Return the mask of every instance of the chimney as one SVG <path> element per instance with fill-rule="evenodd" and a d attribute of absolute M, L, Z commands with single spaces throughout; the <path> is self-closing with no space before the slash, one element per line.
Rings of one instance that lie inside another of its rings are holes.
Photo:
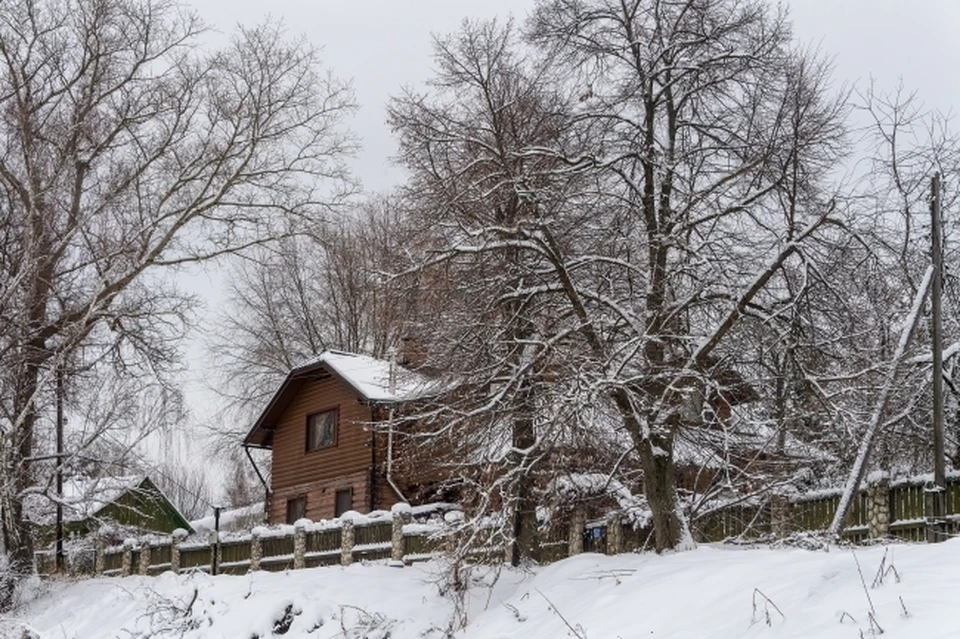
<path fill-rule="evenodd" d="M 405 368 L 416 369 L 420 367 L 425 363 L 427 354 L 422 342 L 418 337 L 404 336 L 401 340 L 398 363 Z"/>

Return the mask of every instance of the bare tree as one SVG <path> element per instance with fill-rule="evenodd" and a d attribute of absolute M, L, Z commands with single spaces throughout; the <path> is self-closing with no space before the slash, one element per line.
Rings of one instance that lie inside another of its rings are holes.
<path fill-rule="evenodd" d="M 409 188 L 420 215 L 434 225 L 436 241 L 427 262 L 446 268 L 443 278 L 447 332 L 434 331 L 437 368 L 455 371 L 465 383 L 438 432 L 447 433 L 457 424 L 479 419 L 486 426 L 470 433 L 497 433 L 496 425 L 513 424 L 510 446 L 523 469 L 543 458 L 547 432 L 529 428 L 522 442 L 517 436 L 526 414 L 549 424 L 577 424 L 577 407 L 609 404 L 638 453 L 659 550 L 690 542 L 675 483 L 672 443 L 680 428 L 698 426 L 683 417 L 684 396 L 715 394 L 730 362 L 721 348 L 745 314 L 775 302 L 783 268 L 804 258 L 802 248 L 832 212 L 821 178 L 843 147 L 843 102 L 828 95 L 829 68 L 803 52 L 793 51 L 786 19 L 761 3 L 721 2 L 541 2 L 531 21 L 531 39 L 543 51 L 539 63 L 515 47 L 508 29 L 468 24 L 460 34 L 438 43 L 438 72 L 432 96 L 408 95 L 392 104 L 391 119 L 400 134 L 403 159 L 414 174 Z"/>
<path fill-rule="evenodd" d="M 619 253 L 606 259 L 620 265 L 619 286 L 597 296 L 596 285 L 555 260 L 572 307 L 580 315 L 585 340 L 605 384 L 639 453 L 647 499 L 652 509 L 657 549 L 677 547 L 690 542 L 675 485 L 672 444 L 684 421 L 683 396 L 715 390 L 725 365 L 722 345 L 750 308 L 763 305 L 766 287 L 774 285 L 784 266 L 802 254 L 802 246 L 832 212 L 819 177 L 843 148 L 842 102 L 828 95 L 828 68 L 793 47 L 787 18 L 763 3 L 729 0 L 662 2 L 658 3 L 558 0 L 540 2 L 531 22 L 531 39 L 566 72 L 571 94 L 581 97 L 572 126 L 586 144 L 574 153 L 557 149 L 569 164 L 597 174 L 598 194 L 618 213 Z"/>
<path fill-rule="evenodd" d="M 205 468 L 198 466 L 192 466 L 187 462 L 166 461 L 158 465 L 148 467 L 146 471 L 158 487 L 188 521 L 198 519 L 208 513 L 216 502 L 216 488 L 211 482 L 212 478 Z"/>
<path fill-rule="evenodd" d="M 229 410 L 245 418 L 262 407 L 284 376 L 299 363 L 330 348 L 386 357 L 389 349 L 398 344 L 415 308 L 415 285 L 388 276 L 408 260 L 403 253 L 412 241 L 401 211 L 388 198 L 371 198 L 339 219 L 317 227 L 308 234 L 287 238 L 271 247 L 258 250 L 239 263 L 231 276 L 229 301 L 217 322 L 217 333 L 210 338 L 210 350 L 220 363 L 221 378 L 217 380 L 217 391 L 228 401 Z"/>
<path fill-rule="evenodd" d="M 2 389 L 0 503 L 4 541 L 13 579 L 32 569 L 31 541 L 22 512 L 22 495 L 36 479 L 24 462 L 33 454 L 38 419 L 56 368 L 71 360 L 109 360 L 121 371 L 131 366 L 162 373 L 173 356 L 172 344 L 182 330 L 183 297 L 164 280 L 161 270 L 258 245 L 312 223 L 340 201 L 350 188 L 340 159 L 352 144 L 338 127 L 352 103 L 347 87 L 319 71 L 315 53 L 302 41 L 290 42 L 276 25 L 240 30 L 224 50 L 205 53 L 196 47 L 203 28 L 195 16 L 173 2 L 112 0 L 17 0 L 0 6 L 0 214 L 3 220 L 0 247 L 0 382 Z M 7 579 L 0 599 L 8 604 L 13 582 Z"/>
<path fill-rule="evenodd" d="M 437 71 L 427 95 L 408 93 L 390 103 L 390 122 L 400 137 L 401 159 L 412 174 L 405 193 L 414 225 L 429 239 L 422 244 L 420 277 L 432 290 L 424 296 L 424 323 L 417 336 L 425 342 L 426 366 L 443 372 L 451 382 L 449 392 L 416 414 L 422 424 L 431 423 L 430 436 L 448 465 L 446 473 L 471 491 L 480 513 L 500 503 L 508 513 L 503 533 L 512 546 L 512 563 L 537 555 L 536 476 L 542 473 L 552 433 L 575 415 L 559 400 L 562 384 L 552 382 L 565 374 L 558 343 L 571 333 L 567 313 L 553 304 L 559 289 L 548 261 L 529 236 L 542 226 L 570 228 L 572 218 L 556 219 L 556 205 L 567 188 L 557 177 L 561 161 L 545 155 L 530 154 L 528 150 L 554 145 L 562 134 L 566 107 L 551 88 L 543 67 L 532 66 L 520 49 L 518 35 L 511 24 L 465 22 L 460 32 L 435 41 Z"/>
<path fill-rule="evenodd" d="M 933 465 L 934 453 L 930 428 L 932 378 L 942 376 L 950 393 L 946 399 L 955 407 L 958 399 L 952 345 L 933 345 L 925 305 L 934 268 L 929 264 L 930 180 L 937 173 L 954 183 L 960 170 L 960 147 L 947 118 L 938 113 L 926 112 L 915 96 L 906 96 L 902 90 L 891 96 L 878 95 L 872 86 L 860 98 L 868 122 L 866 139 L 873 143 L 875 152 L 858 187 L 862 202 L 859 224 L 851 224 L 863 244 L 869 246 L 884 272 L 876 274 L 860 295 L 869 296 L 875 288 L 889 287 L 890 293 L 873 326 L 880 325 L 879 340 L 868 338 L 862 341 L 875 344 L 876 357 L 852 371 L 848 378 L 861 384 L 872 378 L 872 391 L 864 403 L 871 411 L 858 433 L 856 455 L 845 458 L 850 468 L 841 500 L 829 531 L 839 535 L 853 498 L 869 468 L 906 473 L 927 470 Z M 933 371 L 931 350 L 947 346 L 944 369 Z M 958 328 L 955 315 L 948 313 L 944 326 L 946 339 L 955 342 Z M 956 207 L 958 193 L 950 188 L 940 202 L 945 208 Z M 955 284 L 947 286 L 946 305 L 956 307 Z M 953 445 L 957 446 L 955 414 L 952 418 Z M 953 275 L 945 268 L 948 283 Z"/>

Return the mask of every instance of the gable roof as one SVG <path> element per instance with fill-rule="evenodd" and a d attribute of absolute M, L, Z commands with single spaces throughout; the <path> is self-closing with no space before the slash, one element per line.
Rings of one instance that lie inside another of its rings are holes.
<path fill-rule="evenodd" d="M 94 516 L 105 507 L 119 499 L 128 491 L 137 489 L 144 480 L 144 475 L 131 476 L 93 478 L 85 477 L 72 477 L 63 482 L 63 501 L 68 510 L 67 521 L 85 519 Z"/>
<path fill-rule="evenodd" d="M 269 448 L 272 444 L 272 435 L 277 421 L 304 382 L 310 379 L 336 378 L 352 389 L 355 394 L 365 402 L 390 404 L 412 400 L 426 395 L 429 391 L 428 378 L 387 361 L 364 355 L 332 350 L 327 350 L 293 368 L 288 374 L 246 436 L 243 443 L 247 446 Z"/>
<path fill-rule="evenodd" d="M 316 357 L 300 365 L 295 371 L 321 364 L 332 370 L 343 381 L 352 387 L 363 399 L 373 402 L 396 402 L 414 399 L 422 394 L 426 381 L 423 377 L 388 361 L 364 355 L 329 350 Z M 391 366 L 393 370 L 394 381 L 391 385 Z"/>
<path fill-rule="evenodd" d="M 63 482 L 61 505 L 65 522 L 78 522 L 95 516 L 107 506 L 113 503 L 129 491 L 137 489 L 146 478 L 143 474 L 133 476 L 107 477 L 96 478 L 84 476 L 66 477 Z M 36 524 L 52 524 L 55 519 L 53 502 L 44 495 L 35 493 L 27 496 L 24 507 L 29 510 L 31 521 Z"/>
<path fill-rule="evenodd" d="M 159 532 L 168 532 L 176 528 L 191 530 L 190 525 L 176 507 L 147 475 L 92 477 L 82 476 L 69 477 L 64 480 L 61 500 L 65 524 L 80 524 L 74 529 L 86 533 L 90 528 L 85 522 L 100 519 L 112 519 L 122 524 L 131 525 Z M 52 525 L 55 520 L 54 509 L 51 501 L 43 495 L 33 494 L 27 505 L 32 523 L 40 525 Z"/>

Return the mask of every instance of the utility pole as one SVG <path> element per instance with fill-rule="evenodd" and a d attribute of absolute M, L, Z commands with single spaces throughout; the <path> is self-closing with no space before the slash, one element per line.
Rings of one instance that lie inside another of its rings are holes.
<path fill-rule="evenodd" d="M 933 274 L 931 296 L 932 325 L 933 393 L 934 480 L 934 485 L 928 490 L 932 499 L 932 509 L 933 524 L 928 533 L 928 541 L 938 542 L 945 539 L 944 529 L 946 510 L 946 493 L 944 447 L 944 419 L 942 367 L 942 312 L 941 308 L 942 286 L 941 206 L 941 185 L 940 174 L 936 172 L 931 181 L 931 233 Z"/>
<path fill-rule="evenodd" d="M 64 552 L 63 543 L 64 539 L 63 522 L 63 471 L 62 467 L 63 461 L 63 429 L 64 425 L 63 402 L 64 389 L 63 382 L 63 364 L 58 362 L 56 370 L 56 490 L 57 494 L 56 511 L 56 540 L 55 563 L 56 571 L 61 573 L 64 569 Z"/>
<path fill-rule="evenodd" d="M 214 506 L 214 529 L 211 534 L 211 549 L 212 553 L 211 562 L 211 575 L 215 576 L 219 574 L 220 568 L 220 538 L 219 534 L 220 528 L 220 524 L 221 506 Z"/>

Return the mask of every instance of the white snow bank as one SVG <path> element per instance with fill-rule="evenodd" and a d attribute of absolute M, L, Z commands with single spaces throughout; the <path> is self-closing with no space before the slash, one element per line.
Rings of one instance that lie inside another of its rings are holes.
<path fill-rule="evenodd" d="M 176 637 L 185 639 L 273 637 L 281 634 L 288 639 L 362 638 L 442 638 L 448 621 L 449 607 L 437 588 L 439 564 L 432 563 L 399 569 L 383 565 L 356 564 L 346 568 L 334 567 L 275 573 L 259 572 L 244 576 L 210 576 L 203 573 L 150 577 L 104 578 L 54 585 L 49 592 L 20 612 L 20 621 L 37 632 L 42 639 L 113 639 L 117 637 Z"/>
<path fill-rule="evenodd" d="M 573 636 L 601 639 L 628 637 L 712 638 L 847 639 L 870 635 L 871 602 L 884 638 L 960 637 L 960 618 L 955 607 L 960 591 L 960 539 L 937 545 L 905 545 L 813 552 L 796 549 L 745 549 L 711 545 L 672 555 L 582 555 L 530 572 L 505 569 L 490 592 L 493 575 L 478 567 L 471 582 L 468 628 L 454 636 L 464 639 L 550 639 Z M 53 585 L 49 592 L 17 612 L 20 623 L 28 624 L 43 638 L 96 639 L 122 636 L 270 638 L 284 628 L 286 638 L 440 639 L 454 610 L 451 602 L 440 595 L 437 580 L 441 561 L 405 568 L 361 564 L 278 573 L 259 572 L 244 577 L 166 574 L 156 578 L 98 579 Z M 886 570 L 883 582 L 870 587 L 882 566 Z M 869 601 L 860 580 L 858 561 L 866 581 Z"/>
<path fill-rule="evenodd" d="M 569 636 L 571 626 L 587 638 L 639 637 L 704 638 L 848 639 L 869 634 L 871 605 L 862 587 L 856 561 L 860 563 L 878 623 L 888 638 L 960 636 L 960 615 L 956 615 L 955 602 L 960 593 L 960 539 L 937 545 L 905 545 L 813 552 L 796 549 L 760 549 L 736 550 L 729 547 L 703 546 L 695 551 L 662 556 L 653 555 L 609 557 L 585 554 L 547 567 L 517 589 L 505 604 L 479 616 L 470 625 L 463 638 L 544 639 Z M 875 589 L 870 587 L 880 567 L 895 566 Z"/>

